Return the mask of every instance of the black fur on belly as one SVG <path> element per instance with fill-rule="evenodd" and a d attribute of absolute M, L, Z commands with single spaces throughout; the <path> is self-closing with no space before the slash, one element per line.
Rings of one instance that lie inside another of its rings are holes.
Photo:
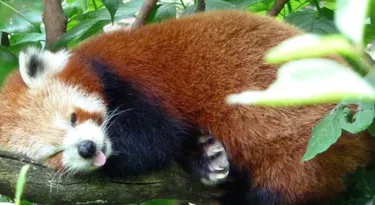
<path fill-rule="evenodd" d="M 181 157 L 181 152 L 185 144 L 196 138 L 198 134 L 196 130 L 187 124 L 174 119 L 166 113 L 157 105 L 152 103 L 140 92 L 136 88 L 133 84 L 121 79 L 105 64 L 97 60 L 93 60 L 91 65 L 100 78 L 104 88 L 104 93 L 108 101 L 108 111 L 115 115 L 110 120 L 107 134 L 111 140 L 113 149 L 113 155 L 109 158 L 102 170 L 107 174 L 118 176 L 141 173 L 147 171 L 163 168 L 173 159 Z"/>

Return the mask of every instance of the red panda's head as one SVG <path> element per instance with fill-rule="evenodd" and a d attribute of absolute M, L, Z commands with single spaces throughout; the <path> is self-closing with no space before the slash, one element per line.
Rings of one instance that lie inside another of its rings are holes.
<path fill-rule="evenodd" d="M 106 109 L 105 103 L 101 97 L 95 94 L 87 92 L 78 85 L 74 85 L 59 78 L 57 74 L 63 72 L 69 57 L 69 53 L 65 52 L 52 53 L 48 51 L 41 51 L 31 48 L 19 55 L 19 70 L 11 74 L 6 81 L 0 95 L 0 148 L 12 152 L 23 154 L 48 166 L 53 168 L 71 172 L 83 172 L 92 170 L 103 165 L 111 152 L 111 143 L 106 135 L 105 125 Z"/>

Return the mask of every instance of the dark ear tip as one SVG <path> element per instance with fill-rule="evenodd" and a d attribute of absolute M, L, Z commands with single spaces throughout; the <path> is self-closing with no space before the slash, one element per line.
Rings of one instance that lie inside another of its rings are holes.
<path fill-rule="evenodd" d="M 31 77 L 35 77 L 39 68 L 42 64 L 42 60 L 39 56 L 42 51 L 41 50 L 34 47 L 29 47 L 20 52 L 19 56 L 19 60 L 20 66 L 19 64 L 20 69 L 24 69 L 22 70 Z"/>
<path fill-rule="evenodd" d="M 26 69 L 26 73 L 32 78 L 36 77 L 38 73 L 39 72 L 43 71 L 44 68 L 42 60 L 43 61 L 44 60 L 40 57 L 40 53 L 44 52 L 39 49 L 34 47 L 29 47 L 21 52 L 20 59 L 22 55 L 25 71 Z"/>
<path fill-rule="evenodd" d="M 44 52 L 39 49 L 34 47 L 29 47 L 20 52 L 19 57 L 19 70 L 21 74 L 23 80 L 29 88 L 30 87 L 35 87 L 33 82 L 38 82 L 38 76 L 39 76 L 43 75 L 44 69 L 44 59 L 42 55 L 43 53 Z"/>
<path fill-rule="evenodd" d="M 36 54 L 31 54 L 30 58 L 26 66 L 27 66 L 27 72 L 30 77 L 35 77 L 39 71 L 42 71 L 44 69 L 43 64 L 39 58 Z"/>

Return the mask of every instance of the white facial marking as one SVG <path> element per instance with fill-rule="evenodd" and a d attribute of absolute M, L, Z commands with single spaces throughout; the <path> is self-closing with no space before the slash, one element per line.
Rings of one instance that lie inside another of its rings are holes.
<path fill-rule="evenodd" d="M 88 120 L 73 127 L 69 119 L 58 114 L 57 114 L 54 119 L 55 126 L 60 129 L 65 130 L 65 134 L 63 142 L 63 153 L 62 161 L 63 167 L 66 167 L 69 171 L 76 172 L 81 172 L 90 171 L 96 168 L 93 164 L 92 159 L 83 159 L 78 153 L 78 145 L 85 140 L 90 140 L 94 142 L 98 150 L 105 150 L 104 154 L 108 158 L 112 152 L 111 143 L 106 135 L 104 125 L 99 125 L 92 120 Z M 102 113 L 104 118 L 106 113 L 106 108 L 104 102 L 96 95 L 87 93 L 83 91 L 77 86 L 69 86 L 55 80 L 51 85 L 47 84 L 54 92 L 56 96 L 51 96 L 51 98 L 62 99 L 66 99 L 66 103 L 73 105 L 73 107 L 82 109 L 86 112 L 97 112 Z M 74 113 L 74 110 L 70 111 Z"/>
<path fill-rule="evenodd" d="M 25 133 L 21 131 L 22 135 L 19 135 L 19 133 L 16 129 L 15 131 L 11 133 L 10 138 L 11 141 L 15 141 L 12 144 L 14 143 L 15 146 L 10 148 L 12 149 L 8 151 L 10 151 L 23 154 L 30 158 L 35 160 L 42 161 L 46 159 L 47 157 L 52 155 L 58 151 L 56 147 L 52 145 L 43 143 L 41 143 L 39 138 L 40 137 L 31 135 L 31 136 L 24 137 L 29 139 L 31 143 L 31 145 L 27 147 L 21 146 L 19 146 L 18 142 L 19 136 L 21 136 Z M 35 150 L 35 152 L 31 153 L 30 154 L 29 150 Z"/>
<path fill-rule="evenodd" d="M 71 130 L 69 130 L 64 140 L 64 147 L 69 148 L 70 148 L 77 145 L 82 141 L 86 140 L 90 140 L 94 142 L 98 147 L 102 147 L 104 143 L 104 140 L 105 136 L 102 132 L 102 130 L 100 126 L 99 126 L 94 122 L 90 120 L 87 121 L 74 127 L 73 126 Z"/>
<path fill-rule="evenodd" d="M 90 120 L 71 128 L 67 133 L 64 140 L 64 149 L 62 163 L 63 161 L 63 166 L 73 171 L 88 171 L 92 170 L 96 168 L 93 164 L 92 159 L 85 159 L 81 157 L 78 153 L 78 146 L 81 142 L 85 140 L 89 140 L 93 141 L 96 145 L 97 150 L 105 150 L 104 154 L 108 157 L 112 151 L 110 146 L 110 142 L 103 131 L 103 129 L 94 122 Z"/>
<path fill-rule="evenodd" d="M 106 107 L 103 100 L 97 95 L 90 93 L 88 93 L 79 88 L 79 86 L 68 85 L 64 85 L 64 83 L 60 82 L 56 79 L 52 79 L 52 82 L 46 85 L 47 89 L 50 89 L 52 94 L 54 95 L 50 95 L 50 98 L 55 98 L 53 99 L 59 100 L 64 99 L 65 103 L 69 104 L 86 111 L 89 112 L 95 112 L 106 113 Z M 28 91 L 32 92 L 34 91 L 30 90 Z"/>

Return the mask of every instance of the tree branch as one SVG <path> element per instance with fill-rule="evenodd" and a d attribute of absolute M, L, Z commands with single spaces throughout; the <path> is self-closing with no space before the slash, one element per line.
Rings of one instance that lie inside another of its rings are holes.
<path fill-rule="evenodd" d="M 200 12 L 204 12 L 206 7 L 206 5 L 205 0 L 198 0 L 196 10 L 195 12 L 197 13 Z"/>
<path fill-rule="evenodd" d="M 141 27 L 146 24 L 148 18 L 152 11 L 152 10 L 155 6 L 157 2 L 157 0 L 145 0 L 138 14 L 137 15 L 135 20 L 131 27 L 132 29 L 136 29 Z"/>
<path fill-rule="evenodd" d="M 19 171 L 24 164 L 32 164 L 27 175 L 27 180 L 22 198 L 36 203 L 53 205 L 100 204 L 118 204 L 137 203 L 157 198 L 174 199 L 191 202 L 197 204 L 212 204 L 211 198 L 215 191 L 213 188 L 204 187 L 200 182 L 184 172 L 178 165 L 174 164 L 162 172 L 150 173 L 146 175 L 132 176 L 120 179 L 106 177 L 95 174 L 65 178 L 61 179 L 55 175 L 55 172 L 34 162 L 26 157 L 12 154 L 7 152 L 0 151 L 0 194 L 7 196 L 14 196 L 15 192 L 15 187 Z"/>
<path fill-rule="evenodd" d="M 290 0 L 275 0 L 275 2 L 271 9 L 267 12 L 267 15 L 272 16 L 277 16 L 284 7 L 284 5 Z"/>
<path fill-rule="evenodd" d="M 65 33 L 67 24 L 67 19 L 65 15 L 64 14 L 63 9 L 61 4 L 61 0 L 43 0 L 44 4 L 44 7 L 43 20 L 46 30 L 46 43 L 47 47 L 53 43 L 61 36 Z"/>

